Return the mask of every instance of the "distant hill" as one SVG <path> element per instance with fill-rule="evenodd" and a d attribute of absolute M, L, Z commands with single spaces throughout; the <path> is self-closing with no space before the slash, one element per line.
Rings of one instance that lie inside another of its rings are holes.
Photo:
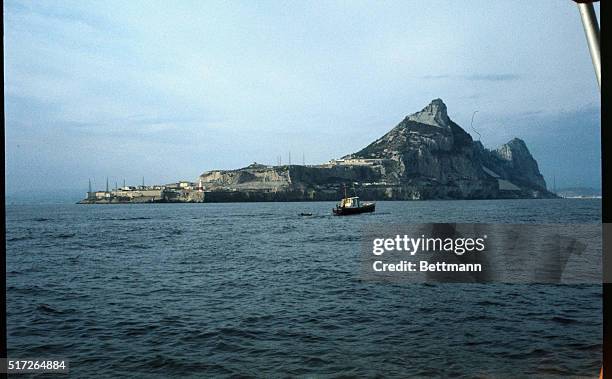
<path fill-rule="evenodd" d="M 203 173 L 199 179 L 209 199 L 245 201 L 288 200 L 336 200 L 341 194 L 342 184 L 348 184 L 360 196 L 371 199 L 484 199 L 507 198 L 550 198 L 557 197 L 546 189 L 546 183 L 524 141 L 515 138 L 495 150 L 486 149 L 479 141 L 474 141 L 467 132 L 449 118 L 446 105 L 441 99 L 435 99 L 423 109 L 406 117 L 390 131 L 358 152 L 324 164 L 311 166 L 292 165 L 276 166 L 264 166 L 257 164 L 237 170 L 216 170 Z"/>
<path fill-rule="evenodd" d="M 557 194 L 558 196 L 566 198 L 594 198 L 601 197 L 601 189 L 597 189 L 589 187 L 570 187 L 566 188 L 558 189 Z"/>

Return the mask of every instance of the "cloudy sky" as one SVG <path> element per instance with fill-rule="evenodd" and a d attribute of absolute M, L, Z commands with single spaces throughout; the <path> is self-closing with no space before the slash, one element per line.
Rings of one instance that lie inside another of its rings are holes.
<path fill-rule="evenodd" d="M 450 117 L 490 148 L 517 136 L 526 140 L 551 188 L 553 175 L 558 186 L 600 186 L 600 97 L 576 5 L 570 1 L 274 1 L 57 1 L 4 1 L 6 148 L 6 180 L 8 193 L 42 184 L 49 190 L 71 188 L 86 190 L 88 177 L 101 189 L 106 175 L 114 181 L 161 183 L 194 178 L 205 170 L 239 168 L 254 162 L 274 164 L 280 154 L 286 163 L 290 151 L 293 163 L 320 163 L 360 149 L 389 130 L 408 114 L 418 111 L 438 96 L 446 102 Z M 475 110 L 474 130 L 469 126 Z"/>

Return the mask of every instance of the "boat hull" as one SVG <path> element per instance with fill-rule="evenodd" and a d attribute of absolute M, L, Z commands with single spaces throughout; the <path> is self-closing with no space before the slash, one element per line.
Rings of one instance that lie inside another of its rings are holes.
<path fill-rule="evenodd" d="M 338 216 L 351 215 L 357 214 L 374 212 L 375 210 L 375 203 L 371 203 L 360 207 L 339 207 L 333 208 L 333 214 Z"/>

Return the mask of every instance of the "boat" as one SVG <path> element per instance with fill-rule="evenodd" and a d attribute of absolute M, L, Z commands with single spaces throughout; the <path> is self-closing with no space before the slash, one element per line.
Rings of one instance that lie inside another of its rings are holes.
<path fill-rule="evenodd" d="M 338 216 L 347 215 L 352 215 L 356 214 L 374 212 L 375 210 L 375 202 L 361 202 L 358 196 L 351 197 L 347 197 L 346 192 L 346 186 L 345 188 L 345 195 L 343 199 L 337 204 L 336 208 L 332 209 L 334 215 Z"/>
<path fill-rule="evenodd" d="M 347 198 L 343 198 L 337 206 L 336 208 L 333 208 L 333 213 L 338 216 L 345 215 L 350 215 L 363 213 L 374 212 L 375 210 L 375 203 L 371 202 L 360 202 L 359 197 L 351 197 Z"/>

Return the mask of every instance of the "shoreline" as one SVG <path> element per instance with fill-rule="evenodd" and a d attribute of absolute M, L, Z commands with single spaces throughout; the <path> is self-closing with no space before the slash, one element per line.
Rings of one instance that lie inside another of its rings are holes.
<path fill-rule="evenodd" d="M 131 201 L 102 201 L 90 202 L 83 200 L 69 204 L 84 205 L 115 205 L 138 204 L 217 204 L 262 203 L 307 203 L 328 202 L 332 203 L 338 201 L 338 199 L 318 199 L 314 200 L 308 199 L 301 200 L 291 199 L 286 200 L 229 200 L 225 201 L 221 200 L 215 201 L 150 201 L 143 202 Z M 459 199 L 443 198 L 421 199 L 364 199 L 364 201 L 387 202 L 422 202 L 437 201 L 441 202 L 456 201 L 493 201 L 516 200 L 601 200 L 601 198 L 564 198 L 560 197 L 554 198 L 473 198 Z"/>

